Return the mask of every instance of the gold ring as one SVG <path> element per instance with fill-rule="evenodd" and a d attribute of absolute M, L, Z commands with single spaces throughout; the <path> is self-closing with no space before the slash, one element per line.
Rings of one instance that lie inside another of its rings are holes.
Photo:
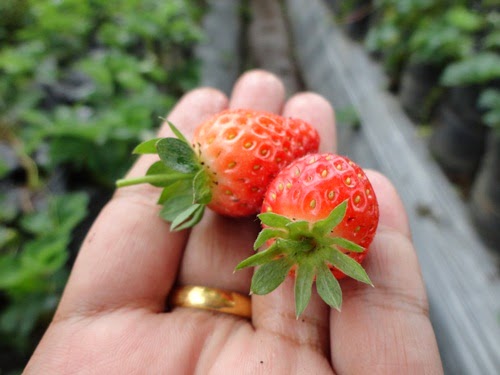
<path fill-rule="evenodd" d="M 172 306 L 183 307 L 188 307 L 202 309 L 231 314 L 248 319 L 251 318 L 251 301 L 249 297 L 240 293 L 202 286 L 182 286 L 174 289 L 170 298 L 170 302 Z"/>

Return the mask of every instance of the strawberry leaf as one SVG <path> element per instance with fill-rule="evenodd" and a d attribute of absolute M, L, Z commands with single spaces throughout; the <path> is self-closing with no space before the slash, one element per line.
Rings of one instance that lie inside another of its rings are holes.
<path fill-rule="evenodd" d="M 312 231 L 313 231 L 314 235 L 320 238 L 327 236 L 331 233 L 333 229 L 341 223 L 345 216 L 347 208 L 347 199 L 342 202 L 334 208 L 326 219 L 321 220 L 314 223 Z"/>
<path fill-rule="evenodd" d="M 167 123 L 171 130 L 177 138 L 187 144 L 189 144 L 189 142 L 180 131 L 178 128 L 176 128 L 174 124 L 169 121 L 167 121 Z"/>
<path fill-rule="evenodd" d="M 208 174 L 206 173 L 204 169 L 200 169 L 193 179 L 193 191 L 194 193 L 193 198 L 193 202 L 203 204 L 205 205 L 211 202 L 212 194 L 210 188 L 210 183 Z"/>
<path fill-rule="evenodd" d="M 169 168 L 163 163 L 161 161 L 157 161 L 150 166 L 145 176 L 151 176 L 156 178 L 150 178 L 148 182 L 152 185 L 158 187 L 164 187 L 170 185 L 174 181 L 178 180 L 185 177 L 185 175 L 175 171 Z"/>
<path fill-rule="evenodd" d="M 156 143 L 157 152 L 162 162 L 168 167 L 176 171 L 183 173 L 194 173 L 200 169 L 200 164 L 193 149 L 185 142 L 175 138 L 163 138 Z"/>
<path fill-rule="evenodd" d="M 361 265 L 353 259 L 347 255 L 336 249 L 332 249 L 329 253 L 329 261 L 331 261 L 332 265 L 340 270 L 345 274 L 357 280 L 373 286 L 373 285 L 367 274 Z"/>
<path fill-rule="evenodd" d="M 178 231 L 188 228 L 192 227 L 198 223 L 202 218 L 205 210 L 206 205 L 198 205 L 198 207 L 190 217 L 182 224 L 178 226 L 175 230 Z"/>
<path fill-rule="evenodd" d="M 331 238 L 331 244 L 339 246 L 347 251 L 360 253 L 365 251 L 365 248 L 353 242 L 341 237 Z"/>
<path fill-rule="evenodd" d="M 310 226 L 309 222 L 302 220 L 298 220 L 300 221 L 293 221 L 287 224 L 286 227 L 290 232 L 291 237 L 294 238 L 299 238 L 305 236 L 310 237 L 311 233 Z"/>
<path fill-rule="evenodd" d="M 312 285 L 314 281 L 315 271 L 315 267 L 312 263 L 308 262 L 302 262 L 298 267 L 296 271 L 295 288 L 294 295 L 295 293 L 295 301 L 296 315 L 297 319 L 300 316 L 307 306 L 311 297 L 311 293 Z"/>
<path fill-rule="evenodd" d="M 193 190 L 192 181 L 188 180 L 180 180 L 182 181 L 177 181 L 165 187 L 163 190 L 158 203 L 163 204 L 163 207 L 160 212 L 160 216 L 165 220 L 171 222 L 171 231 L 177 231 L 196 225 L 201 219 L 205 209 L 205 203 L 193 203 Z"/>
<path fill-rule="evenodd" d="M 169 199 L 175 196 L 180 195 L 189 195 L 192 201 L 192 182 L 188 180 L 178 180 L 176 181 L 171 181 L 171 183 L 165 186 L 161 193 L 157 203 L 162 205 Z"/>
<path fill-rule="evenodd" d="M 160 160 L 152 164 L 144 176 L 118 180 L 115 184 L 119 187 L 148 183 L 154 186 L 163 188 L 157 203 L 163 205 L 159 215 L 165 220 L 171 222 L 171 231 L 180 230 L 193 226 L 200 221 L 204 213 L 205 206 L 210 203 L 212 196 L 209 176 L 202 167 L 194 150 L 179 130 L 171 123 L 167 121 L 169 127 L 177 138 L 156 138 L 141 143 L 134 149 L 134 153 L 141 154 L 158 154 Z"/>
<path fill-rule="evenodd" d="M 258 234 L 257 238 L 254 243 L 254 250 L 256 250 L 266 243 L 265 242 L 273 238 L 281 237 L 282 238 L 286 236 L 287 234 L 288 233 L 280 229 L 269 228 L 265 228 Z"/>
<path fill-rule="evenodd" d="M 251 284 L 251 292 L 258 295 L 263 295 L 271 292 L 279 286 L 284 281 L 292 266 L 292 262 L 286 258 L 280 258 L 269 263 L 263 265 L 257 269 L 253 276 Z"/>
<path fill-rule="evenodd" d="M 195 212 L 202 206 L 198 204 L 195 204 L 191 205 L 183 211 L 179 213 L 171 223 L 171 231 L 175 231 L 179 230 L 180 226 L 191 218 L 192 218 Z"/>
<path fill-rule="evenodd" d="M 340 311 L 340 309 L 342 302 L 342 292 L 338 281 L 333 275 L 328 267 L 325 263 L 321 263 L 317 269 L 316 282 L 316 288 L 318 293 L 323 300 L 330 306 Z"/>
<path fill-rule="evenodd" d="M 247 258 L 238 264 L 235 269 L 238 270 L 249 267 L 253 267 L 267 263 L 269 263 L 277 259 L 282 253 L 281 249 L 279 248 L 278 244 L 275 243 L 267 249 L 261 252 L 259 252 Z"/>
<path fill-rule="evenodd" d="M 167 221 L 172 222 L 176 219 L 176 217 L 192 206 L 192 194 L 180 194 L 169 198 L 164 202 L 163 207 L 160 212 L 160 216 Z"/>
<path fill-rule="evenodd" d="M 269 212 L 265 212 L 267 213 L 262 213 L 258 215 L 257 215 L 263 225 L 270 227 L 277 228 L 285 228 L 287 224 L 291 223 L 292 221 L 286 217 L 275 213 Z"/>
<path fill-rule="evenodd" d="M 132 153 L 135 154 L 155 154 L 157 153 L 156 144 L 161 138 L 154 138 L 156 139 L 151 139 L 143 142 L 136 146 L 133 151 Z"/>
<path fill-rule="evenodd" d="M 314 244 L 306 238 L 300 240 L 283 238 L 277 238 L 276 242 L 283 251 L 292 255 L 299 254 L 310 251 L 314 248 Z"/>

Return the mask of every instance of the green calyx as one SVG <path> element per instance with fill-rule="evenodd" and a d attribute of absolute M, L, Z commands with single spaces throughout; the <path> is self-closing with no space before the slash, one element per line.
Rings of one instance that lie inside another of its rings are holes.
<path fill-rule="evenodd" d="M 163 206 L 160 212 L 160 216 L 171 224 L 171 231 L 177 231 L 194 226 L 202 219 L 206 205 L 212 200 L 209 177 L 200 162 L 195 152 L 187 140 L 174 125 L 168 122 L 171 129 L 177 138 L 157 138 L 146 141 L 138 145 L 134 150 L 133 154 L 157 154 L 160 160 L 152 164 L 144 176 L 120 180 L 116 182 L 117 187 L 122 187 L 145 183 L 162 188 L 158 203 Z"/>
<path fill-rule="evenodd" d="M 316 289 L 321 298 L 331 307 L 340 310 L 342 299 L 342 293 L 339 283 L 330 270 L 329 265 L 333 266 L 352 278 L 368 284 L 373 285 L 365 271 L 359 263 L 343 252 L 362 252 L 366 249 L 353 242 L 340 237 L 331 236 L 333 231 L 343 220 L 347 210 L 347 201 L 344 201 L 331 211 L 330 215 L 325 219 L 312 223 L 305 221 L 293 221 L 283 216 L 273 213 L 263 213 L 258 216 L 265 228 L 259 234 L 254 244 L 255 251 L 268 241 L 273 240 L 272 244 L 265 250 L 254 254 L 237 265 L 236 270 L 251 267 L 259 266 L 253 276 L 251 284 L 251 292 L 260 296 L 271 292 L 283 282 L 294 266 L 295 268 L 295 306 L 297 318 L 303 313 L 309 302 L 314 281 L 316 281 Z"/>

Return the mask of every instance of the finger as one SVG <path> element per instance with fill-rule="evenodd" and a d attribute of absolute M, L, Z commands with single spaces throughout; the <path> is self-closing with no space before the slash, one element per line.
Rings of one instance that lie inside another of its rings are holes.
<path fill-rule="evenodd" d="M 329 347 L 329 332 L 328 328 L 329 308 L 320 298 L 314 289 L 308 306 L 297 321 L 295 313 L 294 290 L 294 282 L 292 278 L 288 278 L 285 282 L 272 293 L 262 296 L 253 295 L 253 325 L 258 329 L 266 330 L 285 337 L 301 345 L 306 345 L 326 355 Z M 335 134 L 334 113 L 330 104 L 322 97 L 316 94 L 308 93 L 303 93 L 292 97 L 286 105 L 283 112 L 286 116 L 298 117 L 307 121 L 316 127 L 320 135 L 322 143 L 321 147 L 323 151 L 332 151 L 335 147 Z"/>
<path fill-rule="evenodd" d="M 410 232 L 408 221 L 404 208 L 394 188 L 386 178 L 376 172 L 367 172 L 378 198 L 380 210 L 380 224 L 375 238 L 364 264 L 375 288 L 350 280 L 341 281 L 344 297 L 342 312 L 331 312 L 331 354 L 333 366 L 337 373 L 367 373 L 380 374 L 395 373 L 399 374 L 422 373 L 437 374 L 442 373 L 441 364 L 436 342 L 429 318 L 426 295 L 417 257 L 409 236 Z"/>
<path fill-rule="evenodd" d="M 186 239 L 187 233 L 173 233 L 169 231 L 169 226 L 158 216 L 159 208 L 156 204 L 160 190 L 147 185 L 139 185 L 119 189 L 112 200 L 104 207 L 85 239 L 75 264 L 60 306 L 58 314 L 85 313 L 96 312 L 112 308 L 144 306 L 155 311 L 163 310 L 166 296 L 174 281 Z M 190 133 L 195 125 L 227 106 L 227 100 L 223 94 L 212 89 L 198 89 L 185 95 L 167 118 L 185 133 Z M 153 160 L 148 155 L 139 159 L 130 171 L 129 176 L 143 175 Z M 168 133 L 167 128 L 164 124 L 159 133 L 163 135 Z"/>
<path fill-rule="evenodd" d="M 315 93 L 309 92 L 303 92 L 295 95 L 288 101 L 283 111 L 283 116 L 298 117 L 314 126 L 319 132 L 321 141 L 319 149 L 319 152 L 336 152 L 337 148 L 337 138 L 335 122 L 335 115 L 334 110 L 330 103 L 323 97 Z"/>
<path fill-rule="evenodd" d="M 207 211 L 203 219 L 191 232 L 182 263 L 178 282 L 183 285 L 191 284 L 222 288 L 248 294 L 251 276 L 251 270 L 244 270 L 234 273 L 235 266 L 252 253 L 253 243 L 258 233 L 259 227 L 255 219 L 229 219 Z M 285 93 L 283 84 L 272 74 L 262 71 L 252 71 L 243 75 L 236 83 L 229 104 L 230 108 L 244 108 L 262 110 L 279 113 L 283 105 Z"/>
<path fill-rule="evenodd" d="M 260 70 L 253 70 L 246 73 L 236 82 L 231 95 L 230 104 L 230 108 L 246 108 L 280 113 L 285 99 L 285 88 L 282 82 L 274 75 L 268 72 Z"/>

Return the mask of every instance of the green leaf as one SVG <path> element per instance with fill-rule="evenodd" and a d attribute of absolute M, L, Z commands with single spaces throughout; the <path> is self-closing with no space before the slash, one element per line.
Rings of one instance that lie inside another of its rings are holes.
<path fill-rule="evenodd" d="M 277 228 L 286 228 L 286 225 L 292 222 L 293 221 L 284 216 L 275 213 L 269 212 L 265 212 L 267 213 L 262 213 L 258 215 L 257 215 L 263 225 L 270 227 Z"/>
<path fill-rule="evenodd" d="M 50 274 L 64 265 L 69 255 L 70 254 L 66 251 L 69 240 L 69 235 L 66 236 L 54 234 L 50 234 L 28 242 L 24 247 L 22 255 L 20 259 L 22 267 L 25 271 L 29 271 L 33 274 Z"/>
<path fill-rule="evenodd" d="M 170 184 L 166 185 L 162 191 L 157 203 L 163 205 L 167 200 L 176 196 L 188 196 L 190 201 L 193 202 L 192 181 L 186 180 L 173 180 Z"/>
<path fill-rule="evenodd" d="M 156 154 L 157 152 L 156 145 L 158 141 L 163 138 L 157 138 L 149 140 L 148 140 L 141 143 L 133 149 L 133 154 Z"/>
<path fill-rule="evenodd" d="M 496 28 L 498 29 L 491 32 L 485 37 L 484 42 L 484 47 L 488 49 L 494 50 L 500 48 L 500 29 Z"/>
<path fill-rule="evenodd" d="M 18 264 L 18 260 L 13 252 L 3 253 L 0 257 L 0 291 L 8 290 L 18 285 L 22 279 L 23 275 L 21 270 Z"/>
<path fill-rule="evenodd" d="M 171 228 L 172 231 L 178 231 L 195 225 L 200 221 L 203 216 L 205 208 L 204 204 L 193 202 L 193 188 L 190 181 L 184 180 L 182 181 L 178 181 L 164 188 L 160 197 L 159 202 L 163 207 L 160 212 L 160 215 L 163 219 L 172 223 Z"/>
<path fill-rule="evenodd" d="M 281 248 L 275 243 L 267 249 L 261 252 L 259 252 L 247 258 L 238 264 L 235 269 L 238 270 L 245 268 L 252 267 L 275 261 L 282 253 Z"/>
<path fill-rule="evenodd" d="M 42 320 L 48 316 L 52 316 L 54 311 L 57 306 L 60 291 L 51 291 L 46 293 L 34 292 L 25 295 L 24 298 L 17 298 L 9 303 L 1 313 L 0 318 L 0 330 L 1 334 L 7 334 L 7 337 L 14 337 L 18 344 L 24 339 L 28 340 L 33 338 L 29 336 L 32 330 L 38 325 L 49 323 Z M 18 372 L 8 372 L 12 375 Z"/>
<path fill-rule="evenodd" d="M 9 193 L 0 193 L 0 208 L 1 206 L 0 215 L 0 223 L 5 223 L 13 221 L 21 212 L 21 206 L 18 198 L 16 195 L 17 193 L 15 189 L 11 189 Z"/>
<path fill-rule="evenodd" d="M 290 232 L 291 238 L 297 238 L 303 236 L 310 236 L 311 233 L 310 224 L 308 221 L 302 220 L 298 220 L 300 221 L 293 221 L 287 224 L 286 227 Z"/>
<path fill-rule="evenodd" d="M 189 144 L 189 142 L 180 131 L 178 128 L 176 128 L 174 124 L 169 121 L 167 121 L 167 123 L 174 134 L 177 138 L 187 144 Z"/>
<path fill-rule="evenodd" d="M 23 216 L 20 222 L 21 226 L 24 230 L 33 234 L 42 235 L 53 232 L 64 233 L 70 232 L 85 216 L 87 212 L 88 196 L 84 193 L 69 193 L 65 194 L 50 196 L 48 199 L 48 205 L 46 209 L 42 209 L 32 213 Z"/>
<path fill-rule="evenodd" d="M 279 238 L 275 241 L 281 249 L 292 255 L 296 254 L 300 254 L 312 250 L 315 246 L 313 242 L 309 238 L 297 239 Z"/>
<path fill-rule="evenodd" d="M 295 288 L 295 297 L 296 317 L 298 318 L 306 308 L 310 300 L 311 294 L 312 285 L 314 281 L 315 271 L 315 266 L 308 262 L 302 262 L 298 267 L 296 271 Z"/>
<path fill-rule="evenodd" d="M 333 275 L 328 267 L 325 263 L 321 263 L 317 269 L 316 282 L 316 286 L 318 293 L 323 300 L 330 306 L 340 311 L 340 309 L 342 302 L 342 292 L 338 281 Z"/>
<path fill-rule="evenodd" d="M 198 171 L 201 167 L 193 149 L 185 142 L 175 138 L 163 138 L 157 142 L 156 147 L 161 160 L 168 167 L 176 171 L 184 173 L 192 173 Z"/>
<path fill-rule="evenodd" d="M 332 264 L 332 265 L 340 270 L 345 274 L 357 280 L 373 286 L 372 282 L 361 265 L 353 259 L 347 255 L 336 249 L 332 249 L 329 253 L 329 260 Z"/>
<path fill-rule="evenodd" d="M 11 245 L 18 242 L 20 238 L 20 235 L 17 230 L 7 227 L 3 225 L 0 225 L 0 249 L 6 249 Z M 2 256 L 1 254 L 0 252 L 0 256 Z"/>
<path fill-rule="evenodd" d="M 205 209 L 206 205 L 199 205 L 198 207 L 191 216 L 191 217 L 187 219 L 184 223 L 175 228 L 175 231 L 179 231 L 188 228 L 190 228 L 197 224 L 202 218 L 204 214 Z"/>
<path fill-rule="evenodd" d="M 497 79 L 500 79 L 500 56 L 492 52 L 483 52 L 467 59 L 455 62 L 446 67 L 441 77 L 441 82 L 447 86 L 454 86 L 476 84 L 480 84 Z"/>
<path fill-rule="evenodd" d="M 185 209 L 185 210 L 179 213 L 172 222 L 171 225 L 171 230 L 174 231 L 179 230 L 178 228 L 184 223 L 190 219 L 194 214 L 201 206 L 200 204 L 193 204 Z"/>
<path fill-rule="evenodd" d="M 347 200 L 345 200 L 335 207 L 325 219 L 318 221 L 313 224 L 313 228 L 312 230 L 315 235 L 319 238 L 326 236 L 336 227 L 341 223 L 345 216 L 347 208 Z"/>
<path fill-rule="evenodd" d="M 280 229 L 269 228 L 265 228 L 258 234 L 257 238 L 254 243 L 254 250 L 256 250 L 262 246 L 263 245 L 269 240 L 273 238 L 282 238 L 286 236 L 287 232 Z"/>
<path fill-rule="evenodd" d="M 488 89 L 483 92 L 482 92 L 478 101 L 479 107 L 486 110 L 491 109 L 500 109 L 500 89 Z"/>
<path fill-rule="evenodd" d="M 212 195 L 210 187 L 210 180 L 208 175 L 204 169 L 200 169 L 193 179 L 194 202 L 206 205 L 212 200 Z"/>
<path fill-rule="evenodd" d="M 259 295 L 264 295 L 270 293 L 280 285 L 284 281 L 290 270 L 292 263 L 286 258 L 281 258 L 265 264 L 259 267 L 252 277 L 251 288 L 252 293 Z"/>
<path fill-rule="evenodd" d="M 478 31 L 484 24 L 484 18 L 477 12 L 468 9 L 463 6 L 454 6 L 448 10 L 445 14 L 446 21 L 452 26 L 465 31 L 472 32 Z"/>
<path fill-rule="evenodd" d="M 169 222 L 173 222 L 177 217 L 179 215 L 193 205 L 192 198 L 192 194 L 180 194 L 172 197 L 168 199 L 164 202 L 163 207 L 160 212 L 160 217 Z"/>
<path fill-rule="evenodd" d="M 361 253 L 361 252 L 365 251 L 365 248 L 355 243 L 344 238 L 338 237 L 331 239 L 331 243 L 335 245 L 339 246 L 348 251 L 353 252 Z"/>
<path fill-rule="evenodd" d="M 158 180 L 154 180 L 148 181 L 151 185 L 158 187 L 164 187 L 172 184 L 172 178 L 166 176 L 175 175 L 171 177 L 173 177 L 179 173 L 174 171 L 168 167 L 161 161 L 157 161 L 150 166 L 146 173 L 146 176 L 150 176 L 165 177 L 164 179 L 160 178 Z"/>

